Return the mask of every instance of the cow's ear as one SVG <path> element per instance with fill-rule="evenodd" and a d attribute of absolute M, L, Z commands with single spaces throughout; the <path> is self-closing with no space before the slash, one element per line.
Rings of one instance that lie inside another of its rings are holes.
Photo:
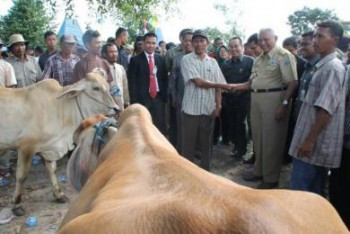
<path fill-rule="evenodd" d="M 77 83 L 66 90 L 62 91 L 58 96 L 57 98 L 65 97 L 70 98 L 76 97 L 78 95 L 83 91 L 85 90 L 85 82 L 79 82 Z"/>

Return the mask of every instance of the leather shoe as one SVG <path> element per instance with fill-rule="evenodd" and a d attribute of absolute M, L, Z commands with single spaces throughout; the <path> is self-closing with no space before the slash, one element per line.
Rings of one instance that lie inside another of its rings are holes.
<path fill-rule="evenodd" d="M 257 189 L 272 189 L 277 188 L 279 183 L 277 182 L 261 182 L 261 183 L 257 185 Z"/>
<path fill-rule="evenodd" d="M 254 164 L 255 162 L 255 155 L 253 155 L 248 159 L 243 159 L 243 164 Z"/>
<path fill-rule="evenodd" d="M 254 181 L 258 181 L 263 179 L 263 178 L 262 176 L 258 176 L 252 173 L 245 173 L 243 176 L 243 180 L 252 182 Z"/>

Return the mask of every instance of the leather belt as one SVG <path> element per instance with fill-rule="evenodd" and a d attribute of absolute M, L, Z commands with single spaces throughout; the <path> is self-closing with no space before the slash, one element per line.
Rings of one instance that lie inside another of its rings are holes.
<path fill-rule="evenodd" d="M 287 87 L 282 87 L 280 88 L 261 89 L 251 89 L 251 92 L 256 93 L 262 93 L 275 92 L 287 90 Z"/>

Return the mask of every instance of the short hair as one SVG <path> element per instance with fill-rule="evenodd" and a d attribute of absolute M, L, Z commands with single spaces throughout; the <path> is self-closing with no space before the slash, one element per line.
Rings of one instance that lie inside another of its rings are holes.
<path fill-rule="evenodd" d="M 44 52 L 43 48 L 40 46 L 36 46 L 35 49 L 35 51 L 41 54 Z"/>
<path fill-rule="evenodd" d="M 107 55 L 107 51 L 108 47 L 117 46 L 113 43 L 107 42 L 106 44 L 102 46 L 101 53 L 102 57 L 106 59 Z"/>
<path fill-rule="evenodd" d="M 115 39 L 114 37 L 110 37 L 107 39 L 107 43 L 114 43 Z"/>
<path fill-rule="evenodd" d="M 303 37 L 309 37 L 313 38 L 314 31 L 309 31 L 304 33 L 300 36 Z"/>
<path fill-rule="evenodd" d="M 214 39 L 214 43 L 220 40 L 222 40 L 222 38 L 218 37 Z"/>
<path fill-rule="evenodd" d="M 99 32 L 96 30 L 94 30 L 90 29 L 86 31 L 83 35 L 82 40 L 83 38 L 83 42 L 85 46 L 86 48 L 87 46 L 90 42 L 91 42 L 93 38 L 96 38 L 101 36 Z"/>
<path fill-rule="evenodd" d="M 242 40 L 239 36 L 235 36 L 233 37 L 229 40 L 229 44 L 232 40 L 237 40 L 235 39 L 239 40 L 240 44 L 242 45 L 243 44 Z"/>
<path fill-rule="evenodd" d="M 116 38 L 119 38 L 120 37 L 122 33 L 127 31 L 128 30 L 122 27 L 119 27 L 116 32 L 115 35 Z"/>
<path fill-rule="evenodd" d="M 44 34 L 44 38 L 46 41 L 47 37 L 54 35 L 56 36 L 56 35 L 53 31 L 49 30 L 50 31 L 46 31 Z"/>
<path fill-rule="evenodd" d="M 143 37 L 143 41 L 147 40 L 146 39 L 146 38 L 151 37 L 156 37 L 157 39 L 157 35 L 153 32 L 150 32 L 146 33 Z"/>
<path fill-rule="evenodd" d="M 193 35 L 193 31 L 193 30 L 189 28 L 184 28 L 186 29 L 182 29 L 179 34 L 179 37 L 182 38 L 183 38 L 185 34 L 190 33 L 192 32 Z"/>
<path fill-rule="evenodd" d="M 290 36 L 292 37 L 288 37 L 285 39 L 284 40 L 282 44 L 284 46 L 291 46 L 296 49 L 298 48 L 298 37 L 294 36 Z"/>
<path fill-rule="evenodd" d="M 176 45 L 174 42 L 170 42 L 166 44 L 166 49 L 169 50 L 177 46 Z"/>
<path fill-rule="evenodd" d="M 255 33 L 250 36 L 249 37 L 247 41 L 247 43 L 253 43 L 258 44 L 258 33 Z"/>
<path fill-rule="evenodd" d="M 138 35 L 135 40 L 135 42 L 142 41 L 143 41 L 143 36 L 139 35 Z"/>
<path fill-rule="evenodd" d="M 340 40 L 342 39 L 344 31 L 343 28 L 339 22 L 334 20 L 323 20 L 325 21 L 320 21 L 316 22 L 316 27 L 330 28 L 331 31 L 333 35 L 337 36 L 339 39 Z"/>
<path fill-rule="evenodd" d="M 166 44 L 164 40 L 160 40 L 162 41 L 159 41 L 158 45 L 160 46 L 160 45 L 164 43 L 165 44 Z"/>

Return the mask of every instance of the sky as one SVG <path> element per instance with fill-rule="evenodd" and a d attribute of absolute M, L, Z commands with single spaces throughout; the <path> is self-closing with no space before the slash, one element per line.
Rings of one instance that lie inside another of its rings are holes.
<path fill-rule="evenodd" d="M 178 11 L 165 14 L 158 15 L 159 22 L 158 26 L 161 28 L 165 42 L 178 42 L 178 34 L 182 28 L 192 28 L 196 29 L 208 27 L 216 27 L 221 30 L 226 31 L 225 22 L 228 19 L 235 20 L 239 28 L 243 33 L 245 40 L 252 34 L 259 31 L 259 29 L 269 27 L 273 29 L 280 39 L 280 43 L 285 38 L 290 36 L 290 28 L 287 24 L 288 18 L 294 11 L 302 9 L 304 6 L 312 8 L 318 7 L 325 10 L 326 9 L 333 10 L 340 19 L 346 21 L 350 21 L 350 0 L 291 0 L 287 1 L 283 0 L 178 0 L 177 7 Z M 107 19 L 102 25 L 94 21 L 93 17 L 89 17 L 85 0 L 76 0 L 75 3 L 79 7 L 79 11 L 76 11 L 78 16 L 78 21 L 84 32 L 87 23 L 90 23 L 95 29 L 99 30 L 104 38 L 112 37 L 118 26 L 111 20 Z M 12 0 L 0 0 L 1 4 L 0 11 L 0 15 L 5 15 L 12 4 Z M 225 17 L 222 13 L 214 8 L 214 4 L 223 4 L 227 6 L 231 9 L 231 13 Z M 57 14 L 56 20 L 58 25 L 63 21 L 64 13 Z"/>

